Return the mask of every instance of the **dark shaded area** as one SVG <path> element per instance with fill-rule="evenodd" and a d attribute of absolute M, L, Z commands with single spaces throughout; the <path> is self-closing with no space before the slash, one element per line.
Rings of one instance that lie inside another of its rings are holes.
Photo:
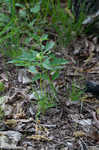
<path fill-rule="evenodd" d="M 72 0 L 72 10 L 75 15 L 77 20 L 78 20 L 79 17 L 81 12 L 83 12 L 87 14 L 88 15 L 95 13 L 99 8 L 99 0 Z"/>
<path fill-rule="evenodd" d="M 96 82 L 86 81 L 86 88 L 85 92 L 88 92 L 93 94 L 94 96 L 99 97 L 99 84 L 94 83 Z"/>

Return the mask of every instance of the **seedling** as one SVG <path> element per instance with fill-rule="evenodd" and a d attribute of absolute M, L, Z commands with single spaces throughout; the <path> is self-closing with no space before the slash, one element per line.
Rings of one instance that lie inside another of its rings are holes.
<path fill-rule="evenodd" d="M 42 112 L 43 116 L 47 110 L 52 107 L 56 105 L 54 101 L 52 99 L 51 101 L 51 97 L 49 100 L 49 97 L 45 92 L 42 97 L 39 99 L 38 98 L 38 103 L 37 104 L 38 108 L 36 116 L 36 118 L 37 120 L 39 116 Z"/>
<path fill-rule="evenodd" d="M 2 82 L 0 82 L 0 92 L 3 92 L 5 88 L 4 83 Z"/>
<path fill-rule="evenodd" d="M 80 87 L 77 87 L 76 83 L 73 81 L 72 85 L 71 90 L 69 93 L 70 100 L 72 101 L 76 101 L 80 100 L 82 95 L 84 94 L 84 90 L 79 88 Z"/>
<path fill-rule="evenodd" d="M 47 90 L 44 90 L 42 84 L 43 84 L 42 81 L 47 80 L 49 84 L 50 88 L 53 92 L 53 97 L 52 95 L 51 99 L 55 99 L 56 93 L 53 83 L 53 82 L 57 77 L 58 79 L 59 74 L 59 70 L 63 68 L 63 65 L 68 63 L 68 61 L 64 59 L 60 58 L 57 58 L 51 51 L 55 44 L 53 41 L 49 41 L 48 43 L 48 35 L 45 34 L 40 37 L 37 35 L 33 35 L 33 36 L 37 42 L 37 47 L 39 44 L 40 49 L 38 51 L 34 49 L 34 50 L 27 51 L 29 52 L 23 51 L 23 52 L 21 56 L 17 57 L 17 59 L 14 59 L 8 63 L 13 63 L 17 66 L 23 66 L 27 68 L 29 72 L 30 72 L 34 75 L 33 80 L 34 81 L 40 80 L 40 85 L 41 93 L 42 93 Z M 49 102 L 47 97 L 45 93 L 44 92 L 45 96 L 40 99 L 39 99 L 38 103 L 39 107 L 39 111 L 41 111 L 41 109 L 43 113 L 47 108 L 48 108 L 52 106 L 52 102 L 51 101 Z M 43 46 L 43 41 L 46 41 L 46 44 L 44 45 Z M 45 88 L 47 88 L 46 86 Z"/>

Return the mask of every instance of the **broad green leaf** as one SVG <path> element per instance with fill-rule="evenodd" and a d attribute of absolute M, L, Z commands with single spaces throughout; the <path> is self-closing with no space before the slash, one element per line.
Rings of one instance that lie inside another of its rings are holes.
<path fill-rule="evenodd" d="M 10 61 L 8 61 L 8 63 L 12 63 L 16 65 L 17 66 L 23 66 L 27 67 L 31 65 L 30 64 L 29 62 L 24 62 L 26 61 L 18 59 L 14 59 Z"/>
<path fill-rule="evenodd" d="M 24 8 L 24 5 L 20 4 L 21 3 L 16 3 L 15 6 L 17 7 Z"/>
<path fill-rule="evenodd" d="M 31 8 L 30 11 L 32 13 L 38 13 L 40 10 L 40 3 L 37 3 L 34 8 Z"/>
<path fill-rule="evenodd" d="M 54 56 L 51 57 L 46 59 L 42 64 L 42 66 L 46 69 L 55 71 L 56 70 L 62 69 L 64 64 L 67 64 L 69 62 L 67 60 L 59 58 L 57 58 Z"/>
<path fill-rule="evenodd" d="M 29 44 L 31 42 L 31 38 L 29 37 L 27 37 L 24 41 L 25 44 Z"/>
<path fill-rule="evenodd" d="M 18 59 L 14 59 L 10 61 L 7 62 L 10 63 L 15 63 L 13 64 L 20 63 L 20 62 L 24 63 L 24 61 L 22 62 L 22 61 Z"/>
<path fill-rule="evenodd" d="M 43 67 L 48 70 L 53 70 L 53 71 L 63 68 L 63 66 L 57 66 L 57 64 L 53 63 L 49 60 L 49 58 L 45 60 L 42 64 Z"/>
<path fill-rule="evenodd" d="M 6 15 L 4 13 L 0 13 L 0 22 L 7 23 L 9 22 L 10 18 Z"/>
<path fill-rule="evenodd" d="M 29 71 L 30 72 L 35 74 L 39 73 L 38 72 L 35 66 L 30 66 L 28 67 Z"/>
<path fill-rule="evenodd" d="M 26 10 L 23 10 L 23 9 L 19 11 L 19 13 L 20 17 L 25 18 L 26 18 Z"/>
<path fill-rule="evenodd" d="M 52 41 L 48 42 L 47 43 L 45 49 L 45 51 L 48 51 L 54 47 L 55 43 Z"/>
<path fill-rule="evenodd" d="M 35 75 L 32 79 L 32 81 L 36 81 L 40 79 L 41 79 L 41 74 L 39 73 Z"/>
<path fill-rule="evenodd" d="M 0 82 L 0 92 L 4 91 L 5 87 L 3 82 Z"/>
<path fill-rule="evenodd" d="M 57 71 L 52 75 L 52 79 L 53 81 L 59 77 L 59 72 Z"/>
<path fill-rule="evenodd" d="M 70 62 L 62 58 L 58 58 L 54 57 L 52 58 L 53 60 L 52 59 L 51 64 L 56 66 L 59 65 L 64 65 Z"/>
<path fill-rule="evenodd" d="M 35 39 L 33 40 L 39 41 L 40 38 L 41 37 L 36 34 L 34 34 L 31 36 Z"/>
<path fill-rule="evenodd" d="M 43 34 L 40 39 L 41 42 L 47 40 L 48 40 L 48 35 L 47 34 Z"/>
<path fill-rule="evenodd" d="M 36 60 L 36 56 L 38 53 L 39 52 L 35 51 L 31 50 L 33 51 L 27 52 L 23 51 L 22 55 L 18 58 L 21 60 L 25 60 L 23 61 L 31 62 Z"/>
<path fill-rule="evenodd" d="M 43 67 L 48 70 L 53 70 L 53 69 L 50 64 L 49 58 L 47 58 L 42 64 Z"/>
<path fill-rule="evenodd" d="M 49 78 L 49 76 L 45 73 L 46 74 L 42 74 L 41 77 L 43 80 L 48 80 Z"/>

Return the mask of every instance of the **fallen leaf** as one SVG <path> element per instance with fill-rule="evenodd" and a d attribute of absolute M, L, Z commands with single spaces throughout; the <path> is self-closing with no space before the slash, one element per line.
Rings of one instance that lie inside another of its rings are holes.
<path fill-rule="evenodd" d="M 77 131 L 72 134 L 77 138 L 78 137 L 86 136 L 86 133 L 82 131 Z"/>

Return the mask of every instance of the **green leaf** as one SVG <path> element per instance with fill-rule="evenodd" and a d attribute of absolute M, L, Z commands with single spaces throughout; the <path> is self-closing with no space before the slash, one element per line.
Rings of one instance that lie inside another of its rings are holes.
<path fill-rule="evenodd" d="M 52 79 L 53 81 L 59 77 L 59 72 L 57 71 L 52 75 Z"/>
<path fill-rule="evenodd" d="M 24 41 L 25 44 L 29 44 L 30 43 L 32 39 L 29 37 L 27 37 Z"/>
<path fill-rule="evenodd" d="M 4 91 L 5 87 L 3 82 L 0 82 L 0 92 Z"/>
<path fill-rule="evenodd" d="M 40 41 L 43 41 L 48 40 L 48 35 L 47 34 L 43 34 L 40 39 Z"/>
<path fill-rule="evenodd" d="M 21 61 L 18 59 L 14 59 L 10 61 L 7 62 L 10 63 L 14 63 L 14 64 L 22 62 L 23 61 Z M 24 64 L 24 61 L 23 62 Z"/>
<path fill-rule="evenodd" d="M 38 53 L 38 52 L 33 50 L 29 52 L 27 52 L 23 51 L 22 55 L 18 58 L 21 60 L 23 60 L 29 62 L 35 61 L 36 57 L 36 56 Z"/>
<path fill-rule="evenodd" d="M 53 70 L 53 69 L 50 64 L 49 58 L 47 58 L 42 64 L 42 65 L 45 69 L 52 70 Z"/>
<path fill-rule="evenodd" d="M 62 58 L 56 58 L 55 56 L 51 59 L 53 59 L 51 62 L 51 64 L 56 66 L 59 65 L 64 65 L 70 62 Z"/>
<path fill-rule="evenodd" d="M 35 66 L 30 66 L 28 67 L 29 71 L 30 72 L 35 74 L 39 73 L 38 72 Z"/>
<path fill-rule="evenodd" d="M 48 42 L 47 43 L 45 49 L 45 51 L 48 51 L 54 47 L 55 43 L 52 41 Z"/>
<path fill-rule="evenodd" d="M 4 13 L 0 13 L 0 22 L 7 23 L 9 22 L 10 18 L 6 15 Z"/>
<path fill-rule="evenodd" d="M 8 30 L 9 32 L 12 28 L 13 20 L 12 20 L 2 29 L 4 30 L 0 31 L 0 36 L 1 36 L 5 33 L 7 33 L 7 36 L 5 37 L 9 37 L 8 34 Z M 0 20 L 1 23 L 2 21 L 3 20 Z M 1 15 L 0 18 L 1 19 Z M 5 20 L 7 20 L 6 18 Z M 6 22 L 5 21 L 5 23 L 6 23 Z M 10 34 L 10 36 L 11 36 L 11 35 Z M 2 41 L 2 40 L 1 39 L 1 41 Z"/>
<path fill-rule="evenodd" d="M 13 59 L 13 60 L 8 62 L 8 63 L 12 63 L 16 65 L 17 66 L 23 66 L 27 67 L 31 65 L 30 64 L 29 62 L 25 62 L 24 60 L 17 59 Z"/>
<path fill-rule="evenodd" d="M 42 64 L 42 65 L 45 69 L 54 71 L 60 69 L 64 67 L 62 66 L 56 66 L 58 65 L 52 62 L 51 61 L 48 57 Z"/>
<path fill-rule="evenodd" d="M 48 80 L 49 78 L 49 76 L 45 73 L 46 74 L 42 74 L 41 78 L 44 80 Z"/>
<path fill-rule="evenodd" d="M 21 9 L 19 12 L 20 17 L 25 18 L 26 18 L 26 10 Z"/>
<path fill-rule="evenodd" d="M 24 8 L 24 5 L 20 4 L 21 3 L 16 3 L 15 6 L 17 7 Z"/>
<path fill-rule="evenodd" d="M 32 79 L 32 81 L 36 81 L 40 79 L 41 79 L 41 74 L 39 73 L 35 75 Z"/>
<path fill-rule="evenodd" d="M 84 94 L 84 91 L 80 89 L 79 90 L 76 86 L 76 83 L 74 83 L 76 82 L 72 83 L 72 89 L 70 93 L 70 99 L 73 101 L 77 101 L 81 99 L 82 94 Z"/>
<path fill-rule="evenodd" d="M 33 29 L 33 25 L 35 24 L 36 20 L 37 19 L 33 19 L 33 21 L 31 21 L 28 25 L 29 27 Z"/>
<path fill-rule="evenodd" d="M 64 67 L 62 65 L 66 64 L 69 62 L 67 60 L 59 58 L 56 58 L 54 55 L 46 59 L 45 60 L 42 64 L 42 66 L 46 69 L 55 71 L 56 70 L 62 69 Z"/>
<path fill-rule="evenodd" d="M 39 41 L 40 38 L 41 37 L 36 34 L 34 34 L 31 36 L 35 39 L 33 40 Z"/>
<path fill-rule="evenodd" d="M 38 13 L 40 10 L 40 3 L 37 3 L 34 8 L 31 8 L 30 11 L 32 13 Z"/>

